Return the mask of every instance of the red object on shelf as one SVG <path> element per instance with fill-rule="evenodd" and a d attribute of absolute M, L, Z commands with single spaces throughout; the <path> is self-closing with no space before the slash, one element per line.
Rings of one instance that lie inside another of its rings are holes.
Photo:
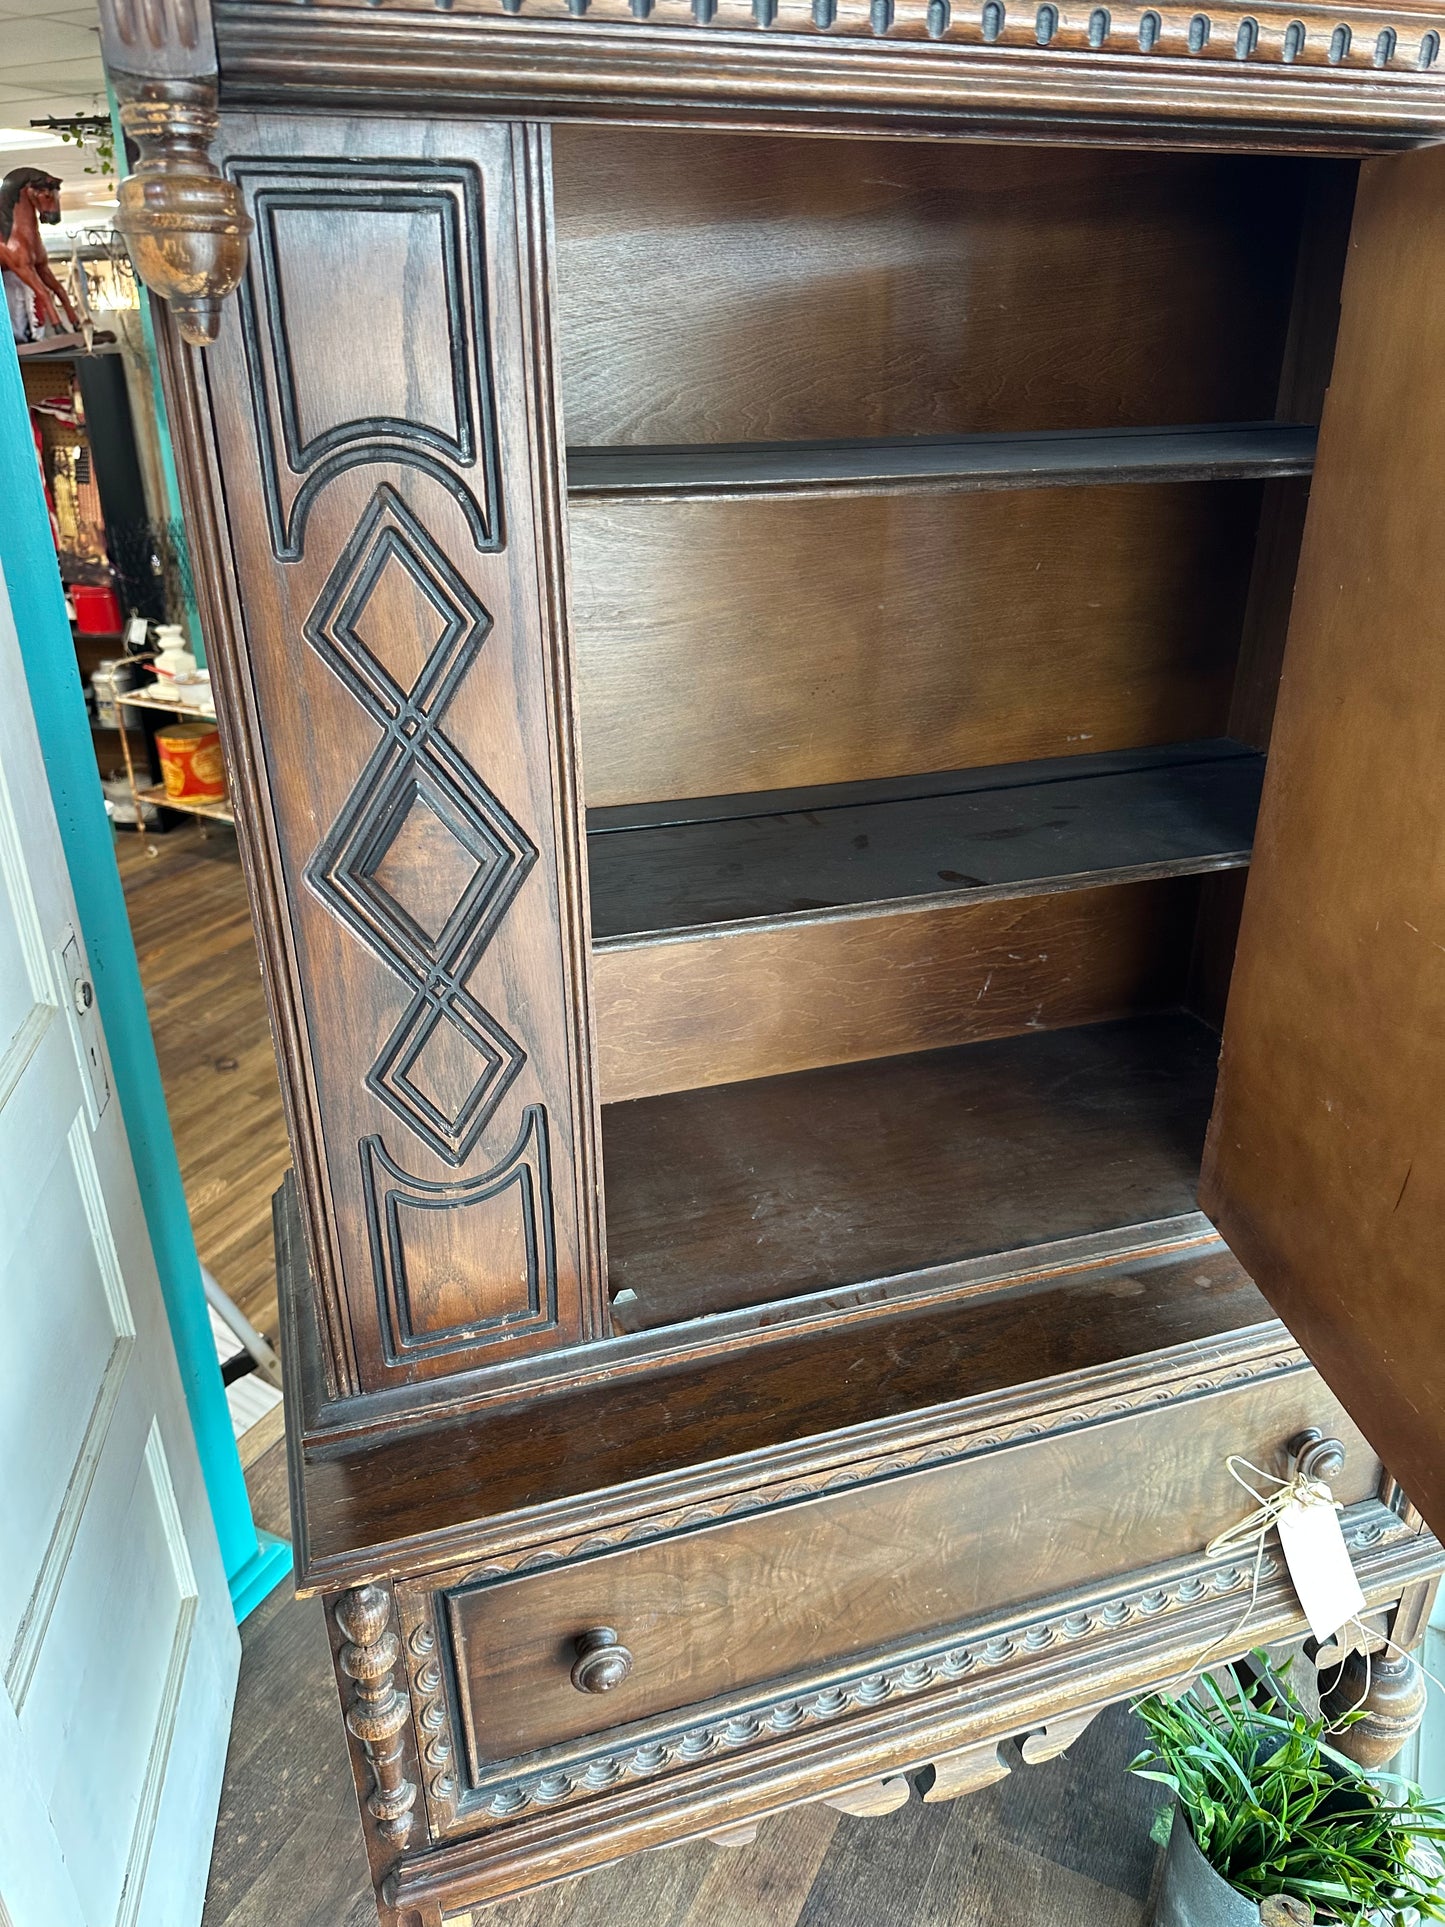
<path fill-rule="evenodd" d="M 203 722 L 177 723 L 157 732 L 155 739 L 167 799 L 225 802 L 226 786 L 218 729 Z"/>
<path fill-rule="evenodd" d="M 113 588 L 105 585 L 74 584 L 70 591 L 79 630 L 88 635 L 115 635 L 122 628 L 122 617 L 119 603 Z"/>

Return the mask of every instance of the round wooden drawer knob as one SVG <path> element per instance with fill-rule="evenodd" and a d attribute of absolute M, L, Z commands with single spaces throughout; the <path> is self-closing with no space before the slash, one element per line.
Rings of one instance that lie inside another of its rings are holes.
<path fill-rule="evenodd" d="M 1306 1478 L 1328 1484 L 1339 1476 L 1345 1465 L 1345 1449 L 1341 1441 L 1324 1435 L 1319 1428 L 1311 1428 L 1290 1439 L 1288 1450 L 1298 1469 Z"/>
<path fill-rule="evenodd" d="M 613 1690 L 627 1678 L 633 1667 L 633 1655 L 620 1641 L 615 1630 L 609 1627 L 597 1627 L 584 1632 L 575 1641 L 576 1658 L 570 1675 L 573 1686 L 584 1693 L 599 1694 Z"/>

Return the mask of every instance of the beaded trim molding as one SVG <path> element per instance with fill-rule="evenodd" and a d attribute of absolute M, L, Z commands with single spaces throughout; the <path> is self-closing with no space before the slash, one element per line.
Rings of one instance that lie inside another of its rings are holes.
<path fill-rule="evenodd" d="M 679 27 L 893 41 L 924 41 L 1032 52 L 1107 53 L 1393 73 L 1429 73 L 1439 62 L 1445 22 L 1358 13 L 1348 6 L 1331 13 L 1312 7 L 1293 10 L 1226 8 L 1190 10 L 1153 6 L 1084 6 L 1011 4 L 1009 0 L 863 0 L 371 0 L 385 10 L 581 22 Z M 306 0 L 323 8 L 338 0 Z"/>
<path fill-rule="evenodd" d="M 1048 1616 L 984 1627 L 973 1640 L 953 1640 L 893 1666 L 856 1672 L 814 1691 L 755 1704 L 616 1748 L 481 1787 L 459 1813 L 459 1791 L 451 1767 L 446 1703 L 430 1640 L 413 1638 L 412 1651 L 424 1664 L 413 1680 L 414 1702 L 424 1737 L 443 1742 L 426 1793 L 439 1834 L 461 1819 L 509 1820 L 532 1808 L 554 1807 L 626 1782 L 644 1781 L 812 1724 L 823 1726 L 848 1714 L 983 1675 L 1009 1663 L 1186 1610 L 1208 1599 L 1248 1593 L 1255 1582 L 1253 1559 L 1192 1566 L 1168 1580 L 1065 1608 Z M 1345 1523 L 1345 1538 L 1352 1551 L 1364 1552 L 1413 1533 L 1373 1500 L 1362 1508 L 1365 1516 Z M 1260 1565 L 1260 1602 L 1267 1605 L 1266 1588 L 1285 1579 L 1282 1559 L 1266 1552 Z"/>

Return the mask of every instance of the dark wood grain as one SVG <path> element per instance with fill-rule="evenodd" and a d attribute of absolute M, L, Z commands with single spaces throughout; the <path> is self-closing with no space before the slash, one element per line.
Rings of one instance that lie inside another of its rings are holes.
<path fill-rule="evenodd" d="M 1123 1708 L 1101 1715 L 1061 1760 L 1015 1775 L 973 1799 L 930 1808 L 915 1801 L 884 1820 L 849 1819 L 818 1803 L 765 1820 L 754 1848 L 722 1850 L 700 1842 L 635 1857 L 587 1877 L 501 1903 L 476 1919 L 504 1927 L 597 1927 L 620 1918 L 658 1922 L 660 1927 L 794 1927 L 795 1920 L 872 1927 L 884 1916 L 904 1927 L 998 1927 L 1022 1889 L 1034 1914 L 1019 1924 L 1067 1918 L 1079 1927 L 1141 1927 L 1140 1888 L 1146 1889 L 1154 1850 L 1147 1833 L 1154 1795 L 1122 1770 L 1140 1744 L 1136 1727 Z M 345 1754 L 331 1707 L 334 1691 L 319 1605 L 276 1594 L 242 1628 L 243 1662 L 202 1927 L 369 1927 L 376 1915 Z M 922 1902 L 934 1864 L 949 1873 Z"/>
<path fill-rule="evenodd" d="M 956 901 L 727 927 L 602 946 L 593 958 L 598 1086 L 604 1105 L 671 1092 L 1096 1022 L 1184 1003 L 1201 879 L 1182 877 L 1120 883 L 1106 876 L 1026 893 L 961 895 Z"/>
<path fill-rule="evenodd" d="M 590 806 L 838 782 L 1169 743 L 1224 734 L 1259 507 L 1258 484 L 1230 483 L 938 495 L 654 503 L 576 501 L 570 515 L 586 800 Z"/>
<path fill-rule="evenodd" d="M 1159 1017 L 1027 1037 L 606 1106 L 603 1119 L 610 1290 L 627 1294 L 627 1323 L 652 1324 L 808 1291 L 923 1270 L 973 1256 L 1170 1217 L 1191 1210 L 1218 1046 L 1213 1033 L 1190 1019 Z"/>
<path fill-rule="evenodd" d="M 724 497 L 747 493 L 820 495 L 983 488 L 1026 488 L 1040 485 L 1258 479 L 1309 474 L 1314 462 L 1315 432 L 1311 427 L 1285 423 L 1260 423 L 1226 427 L 1077 431 L 1001 436 L 920 437 L 901 441 L 853 441 L 579 447 L 566 450 L 567 484 L 571 498 L 644 495 L 652 499 Z"/>
<path fill-rule="evenodd" d="M 562 127 L 555 132 L 560 338 L 568 438 L 572 444 L 742 442 L 1238 423 L 1273 414 L 1305 173 L 1291 162 L 998 147 L 785 141 L 747 136 Z"/>
<path fill-rule="evenodd" d="M 1036 1769 L 1043 1780 L 1012 1818 L 1009 1776 L 985 1797 L 979 1847 L 986 1854 L 991 1839 L 1001 1847 L 1014 1882 L 1021 1871 L 1015 1853 L 1029 1839 L 1022 1816 L 1030 1810 L 1050 1814 L 1050 1838 L 1058 1839 L 1058 1884 L 1047 1889 L 1075 1908 L 1067 1917 L 1093 1923 L 1115 1919 L 1113 1914 L 1096 1915 L 1089 1875 L 1117 1854 L 1122 1861 L 1121 1888 L 1136 1889 L 1146 1884 L 1146 1843 L 1141 1837 L 1131 1849 L 1118 1846 L 1108 1834 L 1108 1791 L 1114 1782 L 1113 1773 L 1101 1773 L 1090 1743 L 1099 1723 L 1090 1725 L 1086 1710 L 1040 1720 L 1040 1687 L 1052 1669 L 1052 1655 L 1046 1651 L 1031 1655 L 999 1677 L 972 1681 L 964 1696 L 976 1707 L 983 1707 L 995 1733 L 1018 1735 L 1024 1760 L 1046 1754 L 1056 1738 L 1063 1744 L 1068 1733 L 1086 1729 L 1070 1751 L 1082 1770 L 1097 1774 L 1093 1798 L 1078 1810 L 1072 1797 L 1053 1801 L 1046 1789 L 1060 1768 L 1049 1765 Z M 218 1862 L 230 1869 L 245 1867 L 252 1877 L 252 1894 L 271 1914 L 256 1914 L 244 1897 L 237 1911 L 237 1927 L 260 1918 L 287 1917 L 293 1912 L 306 1921 L 354 1921 L 348 1896 L 355 1896 L 356 1864 L 360 1858 L 354 1830 L 349 1841 L 346 1828 L 328 1832 L 324 1810 L 309 1793 L 312 1782 L 335 1784 L 335 1774 L 317 1754 L 325 1728 L 314 1720 L 295 1748 L 287 1748 L 276 1781 L 267 1783 L 272 1795 L 255 1813 L 243 1835 L 218 1837 Z M 752 1916 L 728 1913 L 725 1897 L 732 1893 L 744 1907 L 757 1893 L 792 1909 L 811 1880 L 830 1836 L 848 1840 L 848 1826 L 823 1808 L 824 1841 L 812 1847 L 795 1834 L 789 1842 L 798 1855 L 785 1882 L 771 1851 L 762 1855 L 755 1888 L 752 1875 L 731 1886 L 720 1869 L 747 1856 L 707 1856 L 709 1871 L 704 1880 L 685 1871 L 694 1847 L 679 1848 L 685 1873 L 673 1875 L 679 1856 L 648 1854 L 601 1874 L 586 1885 L 515 1900 L 502 1915 L 511 1922 L 556 1925 L 561 1921 L 598 1921 L 612 1917 L 629 1894 L 657 1894 L 665 1916 L 715 1927 Z M 382 1908 L 387 1927 L 401 1927 L 411 1918 L 406 1909 L 423 1901 L 451 1919 L 482 1894 L 504 1892 L 507 1875 L 507 1836 L 519 1830 L 513 1827 L 494 1834 L 488 1850 L 418 1856 L 407 1866 L 398 1919 Z M 1142 1633 L 1120 1637 L 1117 1664 L 1104 1668 L 1112 1692 L 1123 1699 L 1140 1689 L 1179 1653 L 1211 1636 L 1203 1628 L 1232 1609 L 1227 1599 L 1212 1609 L 1191 1609 L 1187 1615 L 1150 1615 Z M 263 1833 L 280 1802 L 288 1823 L 298 1820 L 297 1837 L 311 1842 L 309 1856 L 288 1856 L 254 1880 L 254 1859 L 246 1860 L 256 1833 Z M 607 1842 L 588 1842 L 577 1830 L 557 1827 L 557 1816 L 540 1815 L 559 1837 L 560 1852 L 549 1852 L 540 1863 L 553 1875 L 608 1859 Z M 970 1815 L 974 1802 L 955 1802 L 947 1807 L 910 1805 L 883 1825 L 901 1825 L 914 1840 L 935 1838 L 943 1815 Z M 900 1884 L 900 1861 L 884 1847 L 874 1821 L 858 1821 L 878 1841 L 879 1904 L 892 1914 L 912 1887 Z M 958 1736 L 980 1730 L 964 1715 L 937 1732 L 899 1730 L 892 1742 L 892 1760 L 909 1757 L 909 1748 L 921 1748 L 924 1756 L 951 1726 Z M 1261 1625 L 1284 1637 L 1299 1623 L 1277 1597 L 1278 1587 L 1266 1580 L 1268 1603 Z M 825 1781 L 776 1783 L 775 1799 L 832 1797 Z M 1374 1597 L 1391 1583 L 1388 1560 L 1367 1554 L 1362 1563 L 1367 1587 Z M 279 1671 L 277 1687 L 303 1699 L 308 1678 L 316 1683 L 315 1661 L 306 1661 L 307 1674 L 292 1667 Z M 767 1801 L 767 1787 L 738 1787 L 738 1809 L 760 1814 L 759 1793 Z M 254 1745 L 256 1730 L 244 1697 L 237 1716 L 237 1735 Z M 662 1824 L 672 1824 L 672 1838 L 688 1833 L 689 1814 L 675 1806 Z M 877 1731 L 898 1723 L 898 1709 L 883 1708 L 866 1722 Z M 957 1896 L 965 1911 L 958 1918 L 982 1927 L 986 1918 L 972 1911 L 973 1889 Z M 791 1914 L 759 1914 L 759 1927 L 773 1927 Z M 951 1888 L 936 1888 L 931 1874 L 925 1885 L 939 1905 Z M 228 1916 L 217 1910 L 206 1915 L 206 1927 L 218 1927 Z M 600 1805 L 617 1813 L 619 1800 L 604 1795 Z M 289 1884 L 304 1880 L 304 1897 L 293 1896 Z M 724 1761 L 724 1768 L 735 1780 L 738 1761 Z M 1394 1570 L 1403 1574 L 1411 1561 L 1402 1562 L 1397 1552 Z M 636 1834 L 637 1813 L 621 1820 Z M 473 1885 L 469 1895 L 464 1886 L 468 1864 Z M 953 1918 L 927 1911 L 925 1921 Z M 978 1879 L 986 1886 L 986 1864 L 981 1862 Z M 536 1821 L 519 1831 L 538 1834 Z M 1127 1731 L 1111 1743 L 1125 1747 Z M 287 1604 L 285 1611 L 297 1614 L 305 1608 Z M 1114 1729 L 1114 1718 L 1106 1716 L 1106 1733 Z M 1376 1507 L 1367 1507 L 1374 1517 L 1387 1517 Z M 664 1869 L 658 1882 L 648 1869 Z M 685 1911 L 679 1916 L 668 1911 L 675 1906 Z M 621 1841 L 613 1834 L 613 1855 Z M 950 1828 L 966 1821 L 950 1818 Z M 873 1756 L 884 1757 L 875 1743 Z M 1142 1792 L 1136 1781 L 1132 1794 Z"/>
<path fill-rule="evenodd" d="M 938 775 L 932 792 L 892 796 L 883 784 L 865 801 L 850 804 L 806 789 L 762 815 L 747 795 L 711 804 L 707 817 L 691 822 L 685 799 L 665 814 L 671 819 L 617 831 L 589 830 L 588 856 L 594 945 L 608 939 L 752 919 L 773 919 L 903 899 L 959 895 L 1011 886 L 1029 887 L 1105 873 L 1192 874 L 1247 862 L 1264 762 L 1228 742 L 1181 746 L 1165 759 L 1142 752 L 1123 770 L 1087 757 L 1046 765 L 1032 782 L 1026 765 L 999 770 L 996 788 L 985 771 Z"/>
<path fill-rule="evenodd" d="M 240 804 L 254 828 L 279 912 L 261 931 L 276 996 L 285 994 L 294 1052 L 287 1068 L 323 1307 L 323 1351 L 335 1391 L 441 1376 L 501 1345 L 507 1356 L 585 1337 L 601 1320 L 580 851 L 573 781 L 546 266 L 545 159 L 538 136 L 503 127 L 386 122 L 316 125 L 236 118 L 223 138 L 259 230 L 251 277 L 206 364 L 206 389 L 229 517 L 233 622 L 216 637 Z M 364 290 L 368 327 L 346 340 L 328 323 Z"/>
<path fill-rule="evenodd" d="M 1421 1102 L 1445 995 L 1430 962 L 1432 631 L 1433 294 L 1445 173 L 1427 157 L 1367 183 L 1320 454 L 1272 796 L 1274 852 L 1230 1002 L 1234 1082 L 1217 1124 L 1224 1223 L 1336 1364 L 1351 1420 L 1193 1207 L 1218 1043 L 1205 1023 L 1225 1005 L 1257 760 L 1179 750 L 1230 732 L 1265 747 L 1313 423 L 1329 371 L 1350 170 L 1202 149 L 1395 141 L 1445 126 L 1432 18 L 1258 14 L 1018 10 L 737 0 L 520 0 L 363 9 L 223 0 L 226 177 L 257 219 L 249 279 L 204 364 L 161 328 L 246 857 L 258 910 L 300 1182 L 280 1208 L 298 1575 L 324 1591 L 372 1882 L 386 1927 L 418 1927 L 648 1846 L 745 1834 L 787 1805 L 891 1806 L 917 1769 L 937 1795 L 1064 1744 L 1100 1706 L 1187 1672 L 1201 1653 L 1299 1629 L 1287 1575 L 1218 1570 L 1201 1545 L 1237 1512 L 1227 1453 L 1277 1466 L 1303 1426 L 1339 1432 L 1368 1598 L 1413 1620 L 1441 1555 L 1363 1437 L 1424 1452 L 1444 1385 L 1398 1361 L 1445 1330 L 1417 1317 L 1440 1191 Z M 753 119 L 754 129 L 562 128 L 553 248 L 550 119 Z M 658 1919 L 728 1914 L 683 1857 L 656 1887 Z M 765 122 L 816 131 L 996 131 L 998 144 L 774 138 Z M 938 1915 L 958 1875 L 942 1832 L 909 1902 Z M 599 947 L 588 934 L 578 729 L 598 851 Z M 559 390 L 573 443 L 574 685 Z M 1082 1837 L 1065 1850 L 1076 1915 L 1092 1878 Z"/>
<path fill-rule="evenodd" d="M 1445 1468 L 1438 1417 L 1445 1404 L 1445 1305 L 1437 1288 L 1441 1222 L 1445 1222 L 1445 1141 L 1437 1093 L 1445 1074 L 1445 948 L 1438 827 L 1445 804 L 1438 744 L 1445 699 L 1445 662 L 1434 642 L 1445 579 L 1439 477 L 1440 408 L 1411 378 L 1441 347 L 1440 263 L 1445 242 L 1445 156 L 1429 154 L 1362 170 L 1333 376 L 1291 627 L 1254 873 L 1245 908 L 1203 1191 L 1207 1207 L 1380 1448 L 1427 1519 L 1445 1524 Z"/>

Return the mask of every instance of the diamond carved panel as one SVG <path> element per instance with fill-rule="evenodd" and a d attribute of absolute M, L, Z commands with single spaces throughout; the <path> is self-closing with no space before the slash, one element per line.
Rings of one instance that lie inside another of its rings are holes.
<path fill-rule="evenodd" d="M 447 927 L 475 889 L 491 859 L 490 851 L 478 851 L 468 826 L 455 819 L 445 797 L 421 781 L 400 798 L 400 805 L 370 864 L 367 882 L 413 919 L 423 943 L 445 944 Z"/>
<path fill-rule="evenodd" d="M 410 553 L 401 546 L 395 531 L 386 529 L 381 536 L 366 598 L 339 613 L 338 620 L 366 651 L 395 688 L 413 689 L 459 611 L 448 599 L 439 601 L 436 587 L 419 575 Z"/>
<path fill-rule="evenodd" d="M 486 642 L 492 623 L 488 611 L 392 488 L 383 484 L 327 581 L 304 629 L 307 640 L 382 730 L 381 739 L 304 873 L 308 884 L 338 919 L 414 992 L 409 1005 L 366 1076 L 367 1087 L 446 1163 L 462 1164 L 527 1059 L 525 1051 L 468 988 L 468 980 L 538 855 L 531 841 L 441 729 L 442 716 Z"/>
<path fill-rule="evenodd" d="M 607 1327 L 586 970 L 584 823 L 572 742 L 574 671 L 565 628 L 561 464 L 554 389 L 546 128 L 474 116 L 257 114 L 228 117 L 214 145 L 256 225 L 249 267 L 193 399 L 208 457 L 196 485 L 215 492 L 228 537 L 217 644 L 237 691 L 237 807 L 254 826 L 252 869 L 312 1265 L 319 1380 L 327 1404 L 380 1394 L 411 1417 L 433 1409 L 453 1376 L 581 1342 Z"/>

